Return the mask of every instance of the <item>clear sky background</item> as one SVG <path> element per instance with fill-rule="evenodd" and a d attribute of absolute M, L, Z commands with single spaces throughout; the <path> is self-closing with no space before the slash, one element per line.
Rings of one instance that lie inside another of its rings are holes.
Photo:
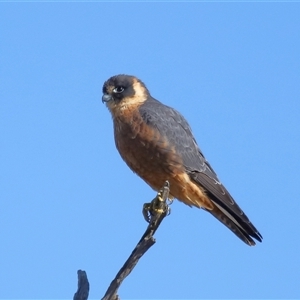
<path fill-rule="evenodd" d="M 122 73 L 136 75 L 144 81 L 154 97 L 180 111 L 187 119 L 202 150 L 224 184 L 264 237 L 263 243 L 250 248 L 207 213 L 196 208 L 192 209 L 177 201 L 172 206 L 172 214 L 163 222 L 156 235 L 157 241 L 118 290 L 122 299 L 139 298 L 300 298 L 300 234 L 299 207 L 300 100 L 300 3 L 76 3 L 0 3 L 0 195 L 1 199 L 0 240 L 0 298 L 72 298 L 77 286 L 77 269 L 86 270 L 91 286 L 90 299 L 98 299 L 103 296 L 110 282 L 129 255 L 147 226 L 141 214 L 142 204 L 152 199 L 156 194 L 124 164 L 115 147 L 110 113 L 101 102 L 103 82 L 111 76 Z"/>

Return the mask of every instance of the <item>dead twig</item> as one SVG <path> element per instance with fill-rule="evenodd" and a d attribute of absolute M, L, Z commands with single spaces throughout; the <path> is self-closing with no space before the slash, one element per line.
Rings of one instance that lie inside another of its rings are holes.
<path fill-rule="evenodd" d="M 87 272 L 80 270 L 77 271 L 78 279 L 78 287 L 77 291 L 74 295 L 73 300 L 86 300 L 88 299 L 89 291 L 89 284 L 86 273 Z"/>
<path fill-rule="evenodd" d="M 155 198 L 151 202 L 144 205 L 143 212 L 145 218 L 149 223 L 149 224 L 145 232 L 135 248 L 123 266 L 117 274 L 115 278 L 111 283 L 102 300 L 115 300 L 119 299 L 117 292 L 124 279 L 129 275 L 139 260 L 147 251 L 150 247 L 154 245 L 156 241 L 153 236 L 163 219 L 170 213 L 170 209 L 167 203 L 169 195 L 169 183 L 167 180 L 164 185 Z"/>
<path fill-rule="evenodd" d="M 149 224 L 145 232 L 127 260 L 119 271 L 107 290 L 102 300 L 120 300 L 117 292 L 124 279 L 129 275 L 139 260 L 148 250 L 156 242 L 153 236 L 164 218 L 170 213 L 169 205 L 171 202 L 168 198 L 169 194 L 170 186 L 167 180 L 164 185 L 155 198 L 149 203 L 144 204 L 143 211 L 144 217 Z M 74 295 L 73 300 L 87 300 L 89 292 L 89 284 L 86 273 L 85 271 L 78 270 L 78 290 Z"/>

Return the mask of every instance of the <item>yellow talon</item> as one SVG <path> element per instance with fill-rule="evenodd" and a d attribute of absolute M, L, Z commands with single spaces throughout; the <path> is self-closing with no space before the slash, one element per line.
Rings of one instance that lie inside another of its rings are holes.
<path fill-rule="evenodd" d="M 159 214 L 160 215 L 166 212 L 166 216 L 170 214 L 170 209 L 168 205 L 172 203 L 172 199 L 168 199 L 169 189 L 169 184 L 165 182 L 165 186 L 158 192 L 156 197 L 149 203 L 145 203 L 143 206 L 143 215 L 145 219 L 148 223 L 151 221 L 151 217 Z"/>

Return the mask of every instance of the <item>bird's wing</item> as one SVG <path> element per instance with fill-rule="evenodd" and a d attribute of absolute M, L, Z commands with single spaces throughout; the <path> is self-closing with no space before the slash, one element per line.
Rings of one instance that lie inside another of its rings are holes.
<path fill-rule="evenodd" d="M 167 137 L 169 143 L 175 147 L 177 153 L 180 153 L 184 165 L 187 172 L 192 180 L 203 187 L 209 197 L 218 208 L 222 212 L 238 226 L 248 234 L 260 241 L 262 237 L 258 231 L 249 220 L 248 218 L 234 200 L 226 189 L 219 180 L 215 172 L 205 158 L 196 142 L 189 125 L 185 119 L 179 112 L 172 108 L 164 105 L 158 101 L 150 97 L 140 108 L 140 112 L 144 120 L 148 125 L 153 126 L 163 135 Z M 164 125 L 168 123 L 168 127 Z M 215 217 L 219 218 L 211 212 Z"/>

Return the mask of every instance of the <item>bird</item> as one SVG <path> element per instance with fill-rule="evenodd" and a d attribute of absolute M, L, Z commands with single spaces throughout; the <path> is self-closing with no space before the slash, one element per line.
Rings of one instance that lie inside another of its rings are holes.
<path fill-rule="evenodd" d="M 174 198 L 192 207 L 200 208 L 208 212 L 226 226 L 239 238 L 249 246 L 255 246 L 255 240 L 262 242 L 262 236 L 236 202 L 218 178 L 216 173 L 204 156 L 197 143 L 190 126 L 184 117 L 175 109 L 166 105 L 152 97 L 145 84 L 135 76 L 120 74 L 111 77 L 104 82 L 102 100 L 106 105 L 112 116 L 113 121 L 115 145 L 120 155 L 132 171 L 140 177 L 153 189 L 158 192 L 167 179 L 170 184 L 170 198 Z"/>

